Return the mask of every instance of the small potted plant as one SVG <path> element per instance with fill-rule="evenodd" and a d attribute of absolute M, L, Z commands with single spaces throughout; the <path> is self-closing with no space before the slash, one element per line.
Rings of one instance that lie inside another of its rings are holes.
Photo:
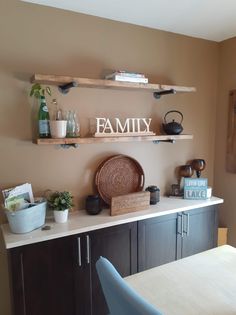
<path fill-rule="evenodd" d="M 72 203 L 73 197 L 70 192 L 65 191 L 61 192 L 56 191 L 56 192 L 51 193 L 47 199 L 48 203 L 50 209 L 54 210 L 54 216 L 55 222 L 59 223 L 63 223 L 67 221 L 68 217 L 68 211 L 73 205 L 73 201 Z"/>

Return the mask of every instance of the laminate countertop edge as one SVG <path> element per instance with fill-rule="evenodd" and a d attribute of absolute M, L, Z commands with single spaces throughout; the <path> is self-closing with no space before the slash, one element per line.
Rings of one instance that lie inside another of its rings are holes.
<path fill-rule="evenodd" d="M 45 224 L 50 226 L 51 230 L 41 230 L 41 228 L 35 230 L 29 233 L 21 234 L 14 234 L 11 232 L 8 224 L 2 224 L 1 227 L 6 249 L 9 249 L 17 247 L 40 242 L 68 236 L 78 234 L 122 224 L 165 215 L 178 212 L 191 210 L 223 203 L 223 199 L 216 197 L 212 197 L 206 200 L 190 200 L 175 198 L 162 197 L 159 203 L 150 207 L 145 210 L 130 213 L 122 215 L 112 216 L 109 215 L 109 209 L 104 209 L 99 215 L 88 215 L 85 210 L 75 211 L 71 212 L 68 220 L 66 223 L 58 224 L 52 220 L 46 220 Z"/>

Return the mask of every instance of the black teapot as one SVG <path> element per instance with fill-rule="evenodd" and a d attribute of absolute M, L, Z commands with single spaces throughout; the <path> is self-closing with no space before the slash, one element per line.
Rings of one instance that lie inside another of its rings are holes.
<path fill-rule="evenodd" d="M 164 117 L 163 129 L 166 134 L 171 135 L 176 135 L 180 134 L 183 130 L 183 128 L 181 124 L 183 120 L 183 114 L 180 112 L 176 110 L 171 110 L 166 113 Z M 181 118 L 180 122 L 176 122 L 173 118 L 172 122 L 170 122 L 168 123 L 166 119 L 167 117 L 170 113 L 177 113 Z"/>

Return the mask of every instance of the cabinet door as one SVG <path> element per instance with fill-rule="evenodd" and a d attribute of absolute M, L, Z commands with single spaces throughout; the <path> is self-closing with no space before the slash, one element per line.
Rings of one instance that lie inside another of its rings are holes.
<path fill-rule="evenodd" d="M 10 250 L 9 255 L 11 266 L 12 287 L 13 299 L 13 315 L 50 315 L 54 314 L 61 315 L 72 315 L 76 314 L 75 278 L 74 274 L 75 266 L 75 245 L 74 238 L 68 237 L 55 240 L 24 246 Z"/>
<path fill-rule="evenodd" d="M 138 272 L 154 267 L 173 261 L 177 259 L 177 249 L 180 245 L 181 239 L 177 236 L 178 224 L 178 214 L 174 213 L 176 214 L 166 215 L 160 217 L 148 219 L 138 222 Z"/>
<path fill-rule="evenodd" d="M 182 239 L 182 257 L 186 257 L 212 248 L 216 246 L 217 238 L 217 229 L 218 225 L 217 218 L 217 208 L 214 206 L 207 207 L 201 208 L 182 213 L 184 222 L 184 236 Z"/>
<path fill-rule="evenodd" d="M 102 291 L 96 270 L 95 264 L 100 256 L 106 257 L 111 262 L 121 275 L 123 277 L 130 275 L 137 272 L 137 223 L 136 222 L 103 229 L 92 232 L 88 235 L 87 242 L 89 242 L 90 252 L 91 282 L 92 292 L 91 290 L 92 298 L 92 315 L 103 315 L 109 313 Z"/>

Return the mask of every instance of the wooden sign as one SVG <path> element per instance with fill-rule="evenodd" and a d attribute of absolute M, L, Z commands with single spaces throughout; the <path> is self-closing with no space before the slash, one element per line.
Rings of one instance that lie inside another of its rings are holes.
<path fill-rule="evenodd" d="M 207 192 L 208 182 L 207 178 L 184 178 L 184 199 L 193 199 L 191 200 L 200 199 L 207 199 Z"/>
<path fill-rule="evenodd" d="M 128 213 L 131 212 L 142 210 L 149 208 L 150 202 L 150 192 L 146 191 L 142 192 L 138 192 L 119 196 L 115 197 L 112 197 L 111 202 L 111 216 Z"/>
<path fill-rule="evenodd" d="M 236 90 L 232 90 L 229 94 L 229 102 L 228 121 L 228 125 L 227 142 L 226 163 L 226 170 L 233 173 L 236 173 Z"/>
<path fill-rule="evenodd" d="M 151 131 L 150 130 L 151 118 L 126 118 L 123 122 L 118 118 L 111 119 L 107 118 L 96 118 L 96 130 L 95 137 L 116 136 L 124 136 L 151 135 L 155 135 L 156 134 Z"/>

